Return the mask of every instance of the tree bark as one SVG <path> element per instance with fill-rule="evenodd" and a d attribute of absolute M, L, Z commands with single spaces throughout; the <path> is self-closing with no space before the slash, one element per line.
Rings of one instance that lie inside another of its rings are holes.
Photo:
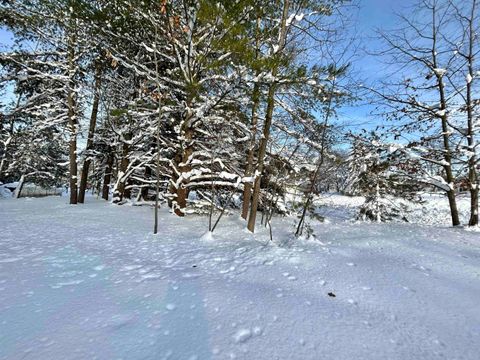
<path fill-rule="evenodd" d="M 147 185 L 146 187 L 142 187 L 141 192 L 141 199 L 145 201 L 149 200 L 148 199 L 149 192 L 149 188 Z M 146 166 L 145 169 L 145 179 L 147 180 L 151 177 L 152 173 L 152 169 L 148 166 Z"/>
<path fill-rule="evenodd" d="M 451 213 L 452 225 L 456 226 L 460 225 L 458 210 L 456 202 L 455 185 L 455 180 L 452 167 L 452 158 L 450 144 L 450 133 L 448 123 L 447 106 L 447 102 L 445 94 L 444 74 L 438 71 L 437 50 L 437 36 L 436 13 L 436 9 L 435 6 L 432 10 L 432 29 L 433 27 L 432 36 L 432 51 L 431 49 L 433 64 L 433 68 L 438 84 L 437 84 L 439 92 L 440 102 L 440 110 L 443 114 L 441 117 L 444 159 L 447 164 L 443 166 L 445 173 L 445 179 L 451 189 L 447 193 Z"/>
<path fill-rule="evenodd" d="M 253 233 L 255 229 L 255 225 L 259 201 L 260 192 L 260 188 L 263 171 L 267 145 L 270 137 L 271 126 L 273 117 L 274 105 L 274 99 L 276 87 L 274 83 L 270 85 L 267 100 L 267 108 L 263 132 L 263 136 L 261 140 L 258 155 L 257 169 L 256 171 L 251 202 L 251 207 L 247 227 Z M 276 70 L 273 75 L 276 76 Z"/>
<path fill-rule="evenodd" d="M 69 180 L 70 194 L 70 204 L 77 204 L 77 182 L 78 178 L 77 159 L 77 127 L 78 123 L 76 118 L 75 101 L 75 85 L 74 80 L 75 72 L 75 47 L 76 37 L 70 33 L 68 41 L 68 62 L 69 74 L 67 102 L 68 108 L 68 123 L 70 135 L 69 144 L 69 168 L 70 176 Z"/>
<path fill-rule="evenodd" d="M 275 103 L 275 94 L 277 86 L 276 82 L 272 82 L 269 87 L 267 98 L 267 108 L 263 132 L 263 136 L 260 143 L 257 160 L 257 169 L 255 175 L 255 180 L 253 188 L 253 192 L 251 202 L 251 208 L 248 220 L 247 228 L 253 233 L 255 229 L 255 225 L 259 201 L 261 180 L 263 172 L 267 145 L 269 141 Z M 286 25 L 290 3 L 289 0 L 284 0 L 283 7 L 280 33 L 277 52 L 279 53 L 284 49 L 287 31 L 287 25 Z M 271 76 L 274 78 L 278 75 L 279 65 L 275 65 L 272 70 Z M 275 52 L 273 56 L 278 55 Z"/>
<path fill-rule="evenodd" d="M 476 189 L 472 189 L 470 190 L 471 196 L 471 204 L 470 213 L 469 226 L 477 226 L 479 223 L 479 217 L 478 213 L 479 205 L 479 197 L 478 184 Z"/>
<path fill-rule="evenodd" d="M 13 118 L 13 116 L 10 121 L 8 132 L 8 137 L 6 141 L 4 142 L 4 146 L 0 163 L 0 180 L 2 180 L 5 169 L 8 167 L 7 154 L 9 150 L 10 144 L 12 143 L 14 136 L 14 132 L 15 128 L 14 126 L 15 122 Z M 21 96 L 19 94 L 16 104 L 15 108 L 18 108 L 21 100 Z"/>
<path fill-rule="evenodd" d="M 176 179 L 177 187 L 172 186 L 171 188 L 174 192 L 174 212 L 177 216 L 184 217 L 189 192 L 186 186 L 187 184 L 185 180 L 180 178 L 183 174 L 191 171 L 192 167 L 188 163 L 189 159 L 193 152 L 193 147 L 192 143 L 193 137 L 193 130 L 189 126 L 189 120 L 186 120 L 185 123 L 187 127 L 185 131 L 184 130 L 185 146 L 182 148 L 178 158 L 180 160 L 178 170 L 180 177 L 175 176 L 174 179 Z"/>
<path fill-rule="evenodd" d="M 155 44 L 154 55 L 156 78 L 156 82 L 158 101 L 157 107 L 158 115 L 157 113 L 156 140 L 156 174 L 155 195 L 154 228 L 154 234 L 158 234 L 158 216 L 160 189 L 160 144 L 161 126 L 162 112 L 161 114 L 162 106 L 162 98 L 161 89 L 159 68 L 159 64 L 157 52 L 158 34 L 158 24 L 155 27 Z M 148 166 L 147 168 L 151 173 L 151 170 Z M 147 195 L 148 193 L 148 187 L 147 189 Z"/>
<path fill-rule="evenodd" d="M 475 141 L 474 134 L 475 136 L 472 92 L 473 88 L 474 70 L 474 46 L 476 34 L 475 32 L 474 23 L 476 8 L 476 0 L 472 1 L 471 15 L 468 19 L 469 48 L 467 57 L 468 65 L 468 75 L 466 87 L 467 122 L 467 137 L 468 149 L 471 153 L 468 163 L 469 174 L 468 175 L 470 195 L 470 213 L 469 226 L 475 226 L 479 224 L 478 205 L 478 198 L 479 194 L 478 183 L 478 175 L 476 167 L 477 160 L 476 156 Z"/>
<path fill-rule="evenodd" d="M 129 143 L 123 142 L 122 147 L 122 157 L 120 162 L 120 166 L 118 174 L 117 184 L 114 190 L 113 199 L 113 203 L 120 203 L 125 197 L 128 198 L 130 197 L 130 191 L 127 191 L 126 186 L 127 179 L 122 179 L 125 175 L 129 165 L 129 157 L 130 148 Z M 127 141 L 131 140 L 131 136 L 132 135 L 128 134 L 124 136 Z"/>
<path fill-rule="evenodd" d="M 95 66 L 95 76 L 94 93 L 94 97 L 91 114 L 86 149 L 86 158 L 83 165 L 82 169 L 80 185 L 78 197 L 78 203 L 84 203 L 89 171 L 91 160 L 89 157 L 89 151 L 93 150 L 94 141 L 94 137 L 98 114 L 100 98 L 100 91 L 102 80 L 102 68 L 100 60 L 97 59 Z"/>
<path fill-rule="evenodd" d="M 311 203 L 313 200 L 313 195 L 315 188 L 317 180 L 324 162 L 325 154 L 327 129 L 331 115 L 333 100 L 334 93 L 336 88 L 336 84 L 335 80 L 333 80 L 330 93 L 329 92 L 328 104 L 326 112 L 321 140 L 321 147 L 320 158 L 312 180 L 308 195 L 307 196 L 299 223 L 296 231 L 295 236 L 299 236 L 302 235 L 305 222 L 306 215 Z"/>
<path fill-rule="evenodd" d="M 21 197 L 21 192 L 22 192 L 25 181 L 25 175 L 22 175 L 14 192 L 13 197 L 18 199 L 19 198 Z"/>
<path fill-rule="evenodd" d="M 250 145 L 248 151 L 245 173 L 245 177 L 250 177 L 253 175 L 254 161 L 254 154 L 256 142 L 256 136 L 258 120 L 258 116 L 257 114 L 260 101 L 260 86 L 258 82 L 256 82 L 253 89 L 252 98 L 253 101 L 252 106 L 251 129 L 250 128 L 251 136 Z M 246 182 L 244 185 L 243 197 L 242 212 L 241 217 L 247 221 L 251 198 L 252 182 Z M 258 59 L 260 43 L 259 36 L 260 22 L 260 18 L 257 18 L 256 29 L 256 48 L 255 59 Z M 260 74 L 257 71 L 257 76 Z"/>
<path fill-rule="evenodd" d="M 109 192 L 112 173 L 113 168 L 114 158 L 112 151 L 113 150 L 109 148 L 108 153 L 107 160 L 103 182 L 102 193 L 102 198 L 107 201 L 109 200 Z"/>
<path fill-rule="evenodd" d="M 245 173 L 245 177 L 251 177 L 253 174 L 254 153 L 256 141 L 256 135 L 258 119 L 257 116 L 257 110 L 259 105 L 260 97 L 260 93 L 259 84 L 255 82 L 253 93 L 252 119 L 251 128 L 251 139 L 250 146 L 248 152 L 246 168 Z M 243 197 L 242 212 L 242 218 L 246 220 L 248 216 L 248 212 L 250 204 L 251 197 L 252 183 L 247 181 L 244 185 Z"/>

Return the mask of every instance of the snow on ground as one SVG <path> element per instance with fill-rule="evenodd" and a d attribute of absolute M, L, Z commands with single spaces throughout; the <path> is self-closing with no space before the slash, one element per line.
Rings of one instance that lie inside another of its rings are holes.
<path fill-rule="evenodd" d="M 288 241 L 293 227 L 289 219 L 274 219 L 275 243 L 269 243 L 266 230 L 254 237 L 243 230 L 244 224 L 234 215 L 223 220 L 213 237 L 204 236 L 207 219 L 194 216 L 179 220 L 162 209 L 159 235 L 151 235 L 153 209 L 146 207 L 116 206 L 90 198 L 85 206 L 68 206 L 66 197 L 38 199 L 0 200 L 0 359 L 306 359 L 478 359 L 480 344 L 480 234 L 459 229 L 403 224 L 370 224 L 339 221 L 316 225 L 317 237 L 324 243 Z"/>
<path fill-rule="evenodd" d="M 0 183 L 0 199 L 5 198 L 11 198 L 12 196 L 12 192 L 4 185 Z"/>
<path fill-rule="evenodd" d="M 397 199 L 393 202 L 404 204 L 407 208 L 407 212 L 404 214 L 410 223 L 426 225 L 436 225 L 447 226 L 451 225 L 451 216 L 447 196 L 443 193 L 429 193 L 425 192 L 420 194 L 422 201 L 417 203 Z M 342 220 L 345 221 L 356 217 L 362 204 L 365 202 L 365 198 L 361 196 L 347 196 L 336 193 L 325 193 L 317 197 L 316 202 L 319 214 L 334 221 Z M 457 205 L 459 212 L 461 222 L 465 224 L 468 222 L 470 211 L 470 198 L 468 194 L 465 193 L 461 194 L 457 194 Z"/>

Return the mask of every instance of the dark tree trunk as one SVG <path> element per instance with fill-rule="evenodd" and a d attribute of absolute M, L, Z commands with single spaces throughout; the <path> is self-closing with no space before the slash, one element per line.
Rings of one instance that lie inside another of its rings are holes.
<path fill-rule="evenodd" d="M 103 199 L 108 201 L 109 199 L 109 193 L 110 185 L 112 174 L 114 159 L 113 153 L 112 152 L 110 148 L 109 150 L 105 171 L 103 182 L 102 193 L 102 197 Z"/>
<path fill-rule="evenodd" d="M 478 198 L 479 196 L 479 192 L 478 188 L 476 188 L 470 190 L 471 198 L 471 206 L 470 213 L 469 226 L 477 226 L 479 223 L 479 214 L 478 216 L 479 202 Z"/>
<path fill-rule="evenodd" d="M 459 216 L 456 201 L 456 196 L 454 187 L 455 181 L 452 166 L 452 154 L 450 146 L 450 130 L 448 125 L 447 104 L 447 98 L 445 94 L 445 90 L 444 75 L 435 70 L 440 67 L 437 61 L 438 56 L 437 49 L 437 34 L 436 11 L 437 10 L 433 9 L 432 16 L 432 25 L 433 29 L 432 34 L 432 66 L 438 83 L 437 84 L 439 95 L 440 110 L 443 114 L 441 118 L 444 160 L 447 164 L 443 166 L 445 171 L 445 179 L 447 183 L 451 188 L 447 193 L 449 201 L 452 223 L 454 227 L 460 225 Z"/>
<path fill-rule="evenodd" d="M 250 177 L 253 175 L 254 165 L 254 155 L 256 140 L 257 122 L 258 124 L 257 111 L 260 100 L 260 92 L 259 85 L 257 82 L 254 86 L 253 95 L 252 119 L 251 128 L 251 139 L 250 146 L 248 152 L 246 168 L 245 173 L 245 177 Z M 248 182 L 244 184 L 243 198 L 242 211 L 242 218 L 246 220 L 248 216 L 248 212 L 250 205 L 252 186 L 252 182 Z"/>
<path fill-rule="evenodd" d="M 276 88 L 276 84 L 271 84 L 269 89 L 267 101 L 267 108 L 263 132 L 263 136 L 261 140 L 258 155 L 257 173 L 255 177 L 251 202 L 251 208 L 247 226 L 250 231 L 254 233 L 257 213 L 259 203 L 260 187 L 264 166 L 267 145 L 270 137 L 270 133 L 273 116 L 274 104 L 274 97 Z"/>
<path fill-rule="evenodd" d="M 258 120 L 258 109 L 260 102 L 260 84 L 256 82 L 253 89 L 252 96 L 253 103 L 252 105 L 251 128 L 250 127 L 251 136 L 250 145 L 248 151 L 245 173 L 245 177 L 250 177 L 253 175 L 254 165 L 254 156 L 256 141 L 256 136 Z M 243 219 L 247 220 L 250 205 L 252 188 L 252 183 L 247 181 L 244 185 L 243 198 L 242 211 L 241 215 Z M 259 40 L 260 18 L 257 18 L 256 49 L 256 54 L 255 58 L 258 58 L 259 48 L 260 47 Z M 257 71 L 257 77 L 259 74 Z"/>
<path fill-rule="evenodd" d="M 14 192 L 14 197 L 16 198 L 20 198 L 21 196 L 22 191 L 24 186 L 25 180 L 25 175 L 22 175 L 18 183 L 17 187 Z"/>
<path fill-rule="evenodd" d="M 149 200 L 148 199 L 149 191 L 149 186 L 145 186 L 147 187 L 142 187 L 141 194 L 141 198 L 145 201 Z M 145 179 L 147 180 L 151 177 L 152 173 L 151 167 L 147 166 L 145 168 Z"/>
<path fill-rule="evenodd" d="M 469 48 L 467 58 L 469 79 L 467 79 L 466 90 L 467 122 L 467 137 L 468 149 L 471 153 L 468 163 L 468 167 L 469 171 L 468 175 L 470 195 L 470 213 L 469 226 L 475 226 L 479 224 L 478 205 L 479 207 L 478 200 L 479 192 L 478 175 L 476 167 L 477 161 L 474 136 L 475 134 L 473 94 L 474 69 L 475 55 L 474 47 L 476 38 L 476 32 L 474 24 L 476 17 L 476 1 L 473 1 L 472 4 L 470 17 L 468 19 L 468 26 Z"/>
<path fill-rule="evenodd" d="M 260 143 L 257 162 L 257 167 L 251 202 L 251 208 L 248 220 L 247 228 L 252 232 L 254 232 L 258 207 L 259 203 L 261 178 L 263 173 L 267 145 L 270 137 L 271 128 L 273 117 L 273 113 L 275 105 L 275 94 L 277 85 L 274 82 L 270 85 L 267 97 L 267 107 L 263 131 L 263 136 Z M 275 57 L 284 49 L 287 32 L 287 19 L 290 6 L 289 0 L 283 0 L 283 6 L 280 35 L 279 37 L 278 50 L 272 55 Z M 280 65 L 274 65 L 271 74 L 274 79 L 277 76 L 279 68 L 277 67 Z"/>
<path fill-rule="evenodd" d="M 83 165 L 82 169 L 80 185 L 78 197 L 78 203 L 84 203 L 86 190 L 88 179 L 88 175 L 91 162 L 89 155 L 89 151 L 93 150 L 94 141 L 94 137 L 98 114 L 99 105 L 100 99 L 100 90 L 102 79 L 102 69 L 101 64 L 98 59 L 95 65 L 95 77 L 94 94 L 94 98 L 90 120 L 88 136 L 86 148 L 86 158 Z"/>
<path fill-rule="evenodd" d="M 75 86 L 74 79 L 70 76 L 68 83 L 68 96 L 67 100 L 68 110 L 68 125 L 70 134 L 69 145 L 69 169 L 70 175 L 69 179 L 70 195 L 70 204 L 77 204 L 77 183 L 78 179 L 77 158 L 77 123 L 75 107 L 75 99 L 74 90 Z M 75 52 L 74 48 L 76 39 L 74 35 L 70 35 L 68 45 L 68 63 L 70 72 L 74 72 L 75 65 L 74 60 L 75 56 Z"/>
<path fill-rule="evenodd" d="M 456 195 L 454 190 L 450 190 L 452 191 L 447 192 L 447 197 L 448 197 L 451 215 L 452 223 L 453 226 L 457 226 L 460 225 L 459 216 L 458 210 L 456 202 Z"/>

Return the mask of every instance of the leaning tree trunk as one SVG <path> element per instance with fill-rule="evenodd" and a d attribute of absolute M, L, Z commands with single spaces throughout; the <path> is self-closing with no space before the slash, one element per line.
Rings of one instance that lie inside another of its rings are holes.
<path fill-rule="evenodd" d="M 22 175 L 14 192 L 13 197 L 18 199 L 19 197 L 20 199 L 21 195 L 24 185 L 25 181 L 25 175 Z"/>
<path fill-rule="evenodd" d="M 296 230 L 295 236 L 301 236 L 305 225 L 305 221 L 308 210 L 313 200 L 314 192 L 317 181 L 319 175 L 325 159 L 326 144 L 327 136 L 327 130 L 332 110 L 333 98 L 335 94 L 336 84 L 335 80 L 333 80 L 330 93 L 329 94 L 328 103 L 325 117 L 323 125 L 323 130 L 321 140 L 321 148 L 319 161 L 317 167 L 313 176 L 310 188 L 303 208 L 301 217 Z"/>
<path fill-rule="evenodd" d="M 84 203 L 89 171 L 91 160 L 89 157 L 89 153 L 93 148 L 94 143 L 93 142 L 97 120 L 98 113 L 100 100 L 100 90 L 102 78 L 102 69 L 101 64 L 99 60 L 97 60 L 95 66 L 95 74 L 94 97 L 90 120 L 88 136 L 86 148 L 86 158 L 83 165 L 82 169 L 80 185 L 78 196 L 78 203 Z"/>

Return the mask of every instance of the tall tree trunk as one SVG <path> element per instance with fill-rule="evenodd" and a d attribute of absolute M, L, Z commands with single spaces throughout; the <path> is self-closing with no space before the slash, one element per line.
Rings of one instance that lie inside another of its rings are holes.
<path fill-rule="evenodd" d="M 91 114 L 86 149 L 86 158 L 83 165 L 82 169 L 80 185 L 78 197 L 78 203 L 84 203 L 90 165 L 91 161 L 89 153 L 93 148 L 94 142 L 94 137 L 98 114 L 100 98 L 100 91 L 102 79 L 102 67 L 101 63 L 98 58 L 95 64 L 95 76 L 94 93 L 94 97 Z"/>
<path fill-rule="evenodd" d="M 267 98 L 267 108 L 263 131 L 263 136 L 260 143 L 257 160 L 257 166 L 251 202 L 251 208 L 248 220 L 247 228 L 252 232 L 254 232 L 259 201 L 260 191 L 260 186 L 263 173 L 267 145 L 269 141 L 275 103 L 275 94 L 277 86 L 276 82 L 272 82 L 269 87 Z M 287 31 L 287 21 L 290 4 L 289 0 L 284 0 L 283 7 L 280 33 L 277 50 L 272 54 L 275 56 L 281 53 L 285 46 Z M 274 79 L 278 74 L 279 66 L 278 64 L 273 67 L 271 75 Z"/>
<path fill-rule="evenodd" d="M 475 129 L 473 109 L 472 88 L 475 74 L 474 71 L 474 47 L 476 35 L 474 25 L 476 9 L 476 4 L 477 0 L 473 0 L 472 4 L 470 17 L 468 19 L 468 25 L 469 47 L 467 58 L 468 64 L 468 74 L 466 88 L 467 121 L 467 137 L 468 149 L 471 153 L 468 163 L 469 174 L 468 175 L 470 195 L 470 213 L 469 226 L 474 226 L 478 225 L 479 221 L 478 209 L 479 203 L 478 199 L 479 195 L 479 190 L 478 175 L 476 167 L 477 162 L 475 144 Z"/>
<path fill-rule="evenodd" d="M 112 174 L 114 159 L 113 153 L 111 148 L 109 148 L 108 151 L 107 162 L 106 164 L 102 190 L 102 197 L 103 199 L 108 201 L 109 199 L 109 193 L 110 185 Z"/>
<path fill-rule="evenodd" d="M 77 204 L 77 183 L 78 179 L 77 158 L 77 128 L 78 122 L 76 117 L 75 90 L 74 76 L 76 71 L 75 66 L 75 48 L 76 37 L 70 33 L 68 41 L 68 63 L 69 73 L 67 102 L 68 108 L 68 123 L 70 136 L 69 143 L 69 168 L 70 176 L 69 180 L 70 194 L 70 204 Z"/>
<path fill-rule="evenodd" d="M 256 136 L 258 120 L 258 109 L 260 102 L 260 84 L 256 82 L 253 89 L 252 96 L 253 103 L 252 103 L 251 126 L 250 130 L 251 134 L 250 147 L 249 145 L 245 173 L 245 177 L 250 177 L 253 175 L 254 163 L 254 156 L 256 141 Z M 250 181 L 244 184 L 242 211 L 242 218 L 247 220 L 251 197 L 252 183 Z M 260 24 L 261 19 L 257 16 L 256 29 L 256 48 L 255 59 L 258 59 L 259 54 L 260 40 L 259 36 Z M 261 73 L 257 72 L 257 76 Z"/>
<path fill-rule="evenodd" d="M 258 121 L 257 112 L 260 100 L 260 93 L 259 84 L 255 83 L 253 91 L 252 119 L 251 128 L 251 137 L 250 146 L 248 152 L 246 167 L 245 172 L 245 177 L 250 177 L 253 175 L 254 163 L 254 154 L 255 150 L 256 138 L 257 125 Z M 248 211 L 250 206 L 252 183 L 249 181 L 244 184 L 243 198 L 242 211 L 242 218 L 246 220 L 248 216 Z"/>
<path fill-rule="evenodd" d="M 311 203 L 313 200 L 313 195 L 317 180 L 324 162 L 325 156 L 326 140 L 327 130 L 332 110 L 333 99 L 336 88 L 336 84 L 335 80 L 333 80 L 330 93 L 329 94 L 328 103 L 327 107 L 323 126 L 323 130 L 321 140 L 321 148 L 319 161 L 316 168 L 307 197 L 305 202 L 300 220 L 296 231 L 295 236 L 299 236 L 302 235 L 305 222 L 306 215 Z"/>
<path fill-rule="evenodd" d="M 445 92 L 444 73 L 437 70 L 439 67 L 437 59 L 438 55 L 437 42 L 436 7 L 432 8 L 432 49 L 431 51 L 433 63 L 433 68 L 437 81 L 437 85 L 439 93 L 440 106 L 440 110 L 442 114 L 441 119 L 444 159 L 446 164 L 443 166 L 445 173 L 445 179 L 451 189 L 446 193 L 449 201 L 451 216 L 453 226 L 457 226 L 460 225 L 458 210 L 456 202 L 455 185 L 455 180 L 452 167 L 452 154 L 450 146 L 450 133 L 448 124 L 447 103 Z"/>
<path fill-rule="evenodd" d="M 156 81 L 158 101 L 157 107 L 158 115 L 157 119 L 156 136 L 156 180 L 155 193 L 154 230 L 154 234 L 158 234 L 158 210 L 159 206 L 160 186 L 160 146 L 161 124 L 161 120 L 162 100 L 159 69 L 159 64 L 157 52 L 158 34 L 158 27 L 156 24 L 155 29 L 155 45 L 154 54 L 156 77 Z M 151 173 L 151 168 L 147 167 L 150 171 Z M 148 194 L 148 187 L 147 192 Z"/>
<path fill-rule="evenodd" d="M 274 105 L 274 99 L 276 88 L 276 84 L 272 83 L 269 88 L 267 99 L 267 108 L 262 138 L 260 144 L 258 155 L 257 166 L 251 203 L 251 207 L 247 226 L 250 231 L 254 233 L 257 213 L 259 202 L 261 180 L 262 178 L 267 145 L 270 137 L 271 126 L 273 117 Z M 272 76 L 276 76 L 276 72 Z"/>

